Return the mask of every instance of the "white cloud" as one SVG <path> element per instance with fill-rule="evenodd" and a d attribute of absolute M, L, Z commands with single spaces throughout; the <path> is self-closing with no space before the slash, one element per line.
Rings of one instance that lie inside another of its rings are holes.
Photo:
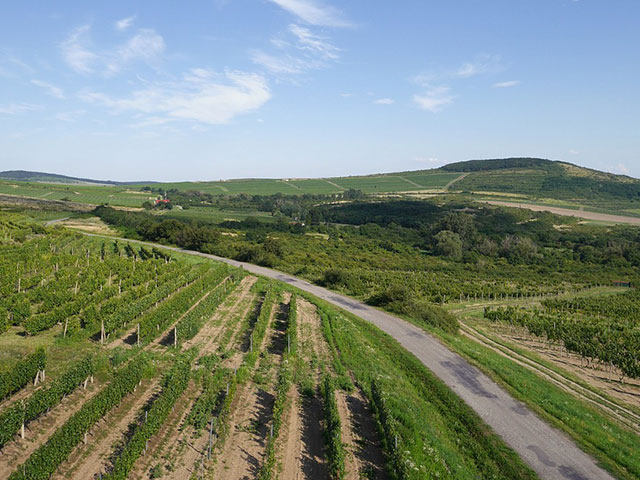
<path fill-rule="evenodd" d="M 138 61 L 152 64 L 160 58 L 165 49 L 164 38 L 152 29 L 140 29 L 123 44 L 100 52 L 93 51 L 91 47 L 90 31 L 91 27 L 87 24 L 74 30 L 70 36 L 60 44 L 61 52 L 64 60 L 74 71 L 84 74 L 99 72 L 106 75 L 112 75 L 118 72 L 131 63 Z"/>
<path fill-rule="evenodd" d="M 395 103 L 395 101 L 393 99 L 389 98 L 382 98 L 378 99 L 373 102 L 374 104 L 385 105 L 390 105 Z"/>
<path fill-rule="evenodd" d="M 353 93 L 343 92 L 344 93 L 340 93 L 339 95 L 344 98 L 348 98 L 353 97 L 354 94 Z"/>
<path fill-rule="evenodd" d="M 15 104 L 0 105 L 0 114 L 13 115 L 39 110 L 43 107 L 39 105 L 24 103 L 17 104 L 13 103 Z"/>
<path fill-rule="evenodd" d="M 500 56 L 496 55 L 478 55 L 473 61 L 462 64 L 455 72 L 453 76 L 464 78 L 466 78 L 488 73 L 499 71 L 503 69 L 500 63 Z"/>
<path fill-rule="evenodd" d="M 79 73 L 90 74 L 93 70 L 92 66 L 98 56 L 88 49 L 89 40 L 88 36 L 90 29 L 90 25 L 85 25 L 75 29 L 69 37 L 60 45 L 63 57 L 66 63 L 74 70 Z"/>
<path fill-rule="evenodd" d="M 279 51 L 275 53 L 268 53 L 262 50 L 255 50 L 251 52 L 251 61 L 265 68 L 271 73 L 279 75 L 299 75 L 311 70 L 321 69 L 327 66 L 330 62 L 338 61 L 340 49 L 331 44 L 327 38 L 317 35 L 309 29 L 292 23 L 288 29 L 287 33 L 291 38 L 287 40 L 280 38 L 272 39 L 271 44 Z"/>
<path fill-rule="evenodd" d="M 339 49 L 327 41 L 327 39 L 314 34 L 309 29 L 293 24 L 289 26 L 289 31 L 297 38 L 298 42 L 297 47 L 302 50 L 308 52 L 312 55 L 315 55 L 327 60 L 337 60 Z"/>
<path fill-rule="evenodd" d="M 260 65 L 265 68 L 270 72 L 276 74 L 300 74 L 309 68 L 308 64 L 300 59 L 287 55 L 272 55 L 258 50 L 251 53 L 251 60 L 256 64 Z"/>
<path fill-rule="evenodd" d="M 115 28 L 120 31 L 124 31 L 131 27 L 133 24 L 136 17 L 137 16 L 129 16 L 131 17 L 124 18 L 115 22 Z"/>
<path fill-rule="evenodd" d="M 580 152 L 574 149 L 571 149 L 567 152 L 571 155 L 578 155 Z"/>
<path fill-rule="evenodd" d="M 116 73 L 121 70 L 124 66 L 135 61 L 142 61 L 151 64 L 161 56 L 165 49 L 165 43 L 163 37 L 151 29 L 141 29 L 123 45 L 119 47 L 113 52 L 105 55 L 106 65 L 108 73 Z"/>
<path fill-rule="evenodd" d="M 494 83 L 493 86 L 495 88 L 508 88 L 517 86 L 521 84 L 521 82 L 517 80 L 512 80 L 510 81 L 506 81 Z"/>
<path fill-rule="evenodd" d="M 138 125 L 155 125 L 172 121 L 183 120 L 212 125 L 228 123 L 235 116 L 250 112 L 258 109 L 272 97 L 266 81 L 261 75 L 242 72 L 227 72 L 223 76 L 204 69 L 194 69 L 184 76 L 182 81 L 151 85 L 145 89 L 137 90 L 127 98 L 116 99 L 97 92 L 86 92 L 80 95 L 85 102 L 103 105 L 111 109 L 116 113 L 131 112 L 143 115 Z"/>
<path fill-rule="evenodd" d="M 351 25 L 344 17 L 343 13 L 334 7 L 328 5 L 324 5 L 314 0 L 270 0 L 274 3 L 293 14 L 306 23 L 317 26 L 340 27 L 346 27 Z"/>
<path fill-rule="evenodd" d="M 45 90 L 46 93 L 51 96 L 60 99 L 65 99 L 64 91 L 60 88 L 46 82 L 34 79 L 35 80 L 30 80 L 32 84 Z"/>
<path fill-rule="evenodd" d="M 414 95 L 413 99 L 421 109 L 436 113 L 442 110 L 447 105 L 453 103 L 454 97 L 450 92 L 450 88 L 446 86 L 430 86 L 424 94 L 418 95 Z"/>

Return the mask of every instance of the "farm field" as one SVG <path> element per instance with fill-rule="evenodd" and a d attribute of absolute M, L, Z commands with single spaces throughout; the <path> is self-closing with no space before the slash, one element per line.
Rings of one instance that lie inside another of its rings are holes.
<path fill-rule="evenodd" d="M 88 238 L 58 230 L 48 232 L 16 215 L 2 214 L 3 308 L 15 315 L 6 315 L 0 342 L 15 347 L 3 349 L 3 396 L 0 408 L 0 478 L 173 478 L 206 477 L 221 478 L 272 478 L 282 470 L 283 478 L 317 478 L 314 472 L 325 471 L 332 478 L 394 478 L 421 478 L 432 474 L 471 479 L 492 470 L 496 478 L 535 478 L 534 474 L 458 399 L 444 387 L 425 391 L 424 376 L 437 383 L 423 366 L 419 376 L 402 367 L 411 357 L 398 346 L 386 343 L 377 331 L 341 316 L 338 311 L 283 286 L 214 262 L 185 262 L 159 250 L 102 238 Z M 450 425 L 451 405 L 469 417 L 463 426 Z M 377 363 L 365 365 L 357 356 L 366 351 L 376 351 Z M 401 383 L 391 385 L 380 376 L 383 372 Z M 424 409 L 429 415 L 415 417 L 413 408 Z M 419 432 L 439 426 L 426 437 Z M 422 422 L 429 417 L 431 428 Z"/>

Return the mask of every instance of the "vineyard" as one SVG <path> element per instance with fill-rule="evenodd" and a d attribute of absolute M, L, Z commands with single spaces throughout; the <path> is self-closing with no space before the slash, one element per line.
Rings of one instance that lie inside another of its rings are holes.
<path fill-rule="evenodd" d="M 634 379 L 640 378 L 640 296 L 636 289 L 627 293 L 596 298 L 588 297 L 579 297 L 570 300 L 558 299 L 547 299 L 543 301 L 541 309 L 508 307 L 486 308 L 484 315 L 489 321 L 506 323 L 512 326 L 523 327 L 531 334 L 544 339 L 580 356 L 588 366 L 595 362 L 617 372 L 622 380 L 625 376 Z"/>
<path fill-rule="evenodd" d="M 437 475 L 444 478 L 475 478 L 490 471 L 493 478 L 534 478 L 533 474 L 455 395 L 396 343 L 358 318 L 348 316 L 310 296 L 215 262 L 194 261 L 130 243 L 83 237 L 29 224 L 16 217 L 2 216 L 1 239 L 3 344 L 0 383 L 0 479 L 250 478 L 386 478 L 415 479 Z"/>

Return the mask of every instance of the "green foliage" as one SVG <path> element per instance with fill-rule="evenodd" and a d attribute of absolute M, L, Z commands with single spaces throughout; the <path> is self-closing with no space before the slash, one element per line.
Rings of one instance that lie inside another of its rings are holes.
<path fill-rule="evenodd" d="M 0 401 L 22 388 L 31 381 L 33 381 L 38 371 L 44 370 L 46 363 L 46 354 L 43 348 L 38 348 L 34 353 L 29 355 L 15 365 L 8 371 L 0 372 Z"/>
<path fill-rule="evenodd" d="M 276 464 L 276 442 L 279 435 L 282 424 L 282 417 L 288 405 L 288 394 L 292 384 L 294 375 L 293 368 L 294 355 L 285 354 L 279 372 L 275 395 L 275 400 L 272 413 L 272 434 L 268 439 L 264 459 L 257 476 L 258 480 L 270 480 L 273 476 Z"/>
<path fill-rule="evenodd" d="M 321 392 L 323 400 L 323 407 L 325 422 L 325 436 L 327 460 L 330 478 L 335 480 L 342 479 L 345 474 L 345 450 L 341 438 L 341 422 L 335 397 L 335 390 L 333 380 L 328 374 L 323 377 L 321 385 Z"/>
<path fill-rule="evenodd" d="M 117 372 L 112 382 L 98 394 L 87 402 L 61 427 L 53 434 L 45 444 L 41 446 L 29 457 L 27 461 L 11 474 L 9 480 L 46 480 L 54 473 L 60 464 L 66 460 L 73 449 L 83 439 L 84 435 L 94 424 L 123 399 L 125 395 L 131 392 L 141 380 L 147 362 L 144 357 L 138 357 L 125 367 Z"/>
<path fill-rule="evenodd" d="M 394 430 L 392 443 L 386 442 L 385 448 L 389 469 L 393 473 L 393 459 L 396 435 L 408 478 L 414 480 L 429 478 L 459 478 L 534 479 L 535 475 L 486 425 L 461 399 L 393 339 L 370 324 L 354 316 L 340 313 L 333 307 L 309 297 L 318 307 L 322 317 L 323 329 L 333 356 L 337 356 L 342 364 L 352 372 L 358 385 L 364 390 L 372 406 L 374 402 L 371 390 L 372 381 L 376 381 L 379 393 L 385 398 L 386 419 L 393 419 Z M 384 429 L 380 423 L 381 432 L 384 439 Z"/>
<path fill-rule="evenodd" d="M 435 252 L 439 255 L 453 259 L 460 259 L 462 255 L 462 241 L 460 237 L 457 233 L 447 230 L 442 230 L 435 235 L 434 239 L 436 243 Z"/>
<path fill-rule="evenodd" d="M 524 327 L 532 334 L 539 336 L 545 336 L 548 340 L 561 343 L 567 350 L 578 354 L 587 359 L 598 359 L 605 363 L 615 366 L 621 370 L 623 374 L 632 378 L 640 378 L 640 332 L 637 321 L 627 321 L 620 319 L 585 317 L 578 315 L 570 315 L 563 312 L 555 313 L 542 312 L 536 309 L 530 310 L 508 306 L 509 307 L 485 308 L 484 316 L 491 321 L 507 323 Z M 550 302 L 546 306 L 558 305 Z"/>
<path fill-rule="evenodd" d="M 44 388 L 35 391 L 26 401 L 20 401 L 15 403 L 0 414 L 0 448 L 16 434 L 23 423 L 27 424 L 58 404 L 64 396 L 71 393 L 94 372 L 94 367 L 92 357 L 87 357 L 72 366 L 60 377 L 49 384 Z"/>
<path fill-rule="evenodd" d="M 145 449 L 148 441 L 160 428 L 170 413 L 175 403 L 185 390 L 189 381 L 190 363 L 188 358 L 176 358 L 172 369 L 164 376 L 162 392 L 154 401 L 149 410 L 146 421 L 135 428 L 131 437 L 114 462 L 111 472 L 103 476 L 103 479 L 116 479 L 125 480 L 134 464 Z"/>

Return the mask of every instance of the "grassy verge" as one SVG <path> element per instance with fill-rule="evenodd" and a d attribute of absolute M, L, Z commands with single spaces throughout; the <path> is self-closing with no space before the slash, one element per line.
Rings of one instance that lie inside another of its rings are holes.
<path fill-rule="evenodd" d="M 637 454 L 640 450 L 640 437 L 601 414 L 595 409 L 527 369 L 479 344 L 467 338 L 438 332 L 437 334 L 447 345 L 477 366 L 505 388 L 516 398 L 524 403 L 552 424 L 568 433 L 583 449 L 598 459 L 604 467 L 619 478 L 630 479 L 640 478 L 640 458 Z"/>
<path fill-rule="evenodd" d="M 387 396 L 385 404 L 397 427 L 397 441 L 395 437 L 392 445 L 387 445 L 388 467 L 393 477 L 410 479 L 439 478 L 473 479 L 478 478 L 514 479 L 536 478 L 535 474 L 523 462 L 469 407 L 415 358 L 392 338 L 364 320 L 336 309 L 310 296 L 303 295 L 319 307 L 326 336 L 344 367 L 353 373 L 356 381 L 371 400 L 371 386 L 374 381 Z M 396 449 L 401 449 L 406 468 L 401 474 L 392 463 Z"/>

